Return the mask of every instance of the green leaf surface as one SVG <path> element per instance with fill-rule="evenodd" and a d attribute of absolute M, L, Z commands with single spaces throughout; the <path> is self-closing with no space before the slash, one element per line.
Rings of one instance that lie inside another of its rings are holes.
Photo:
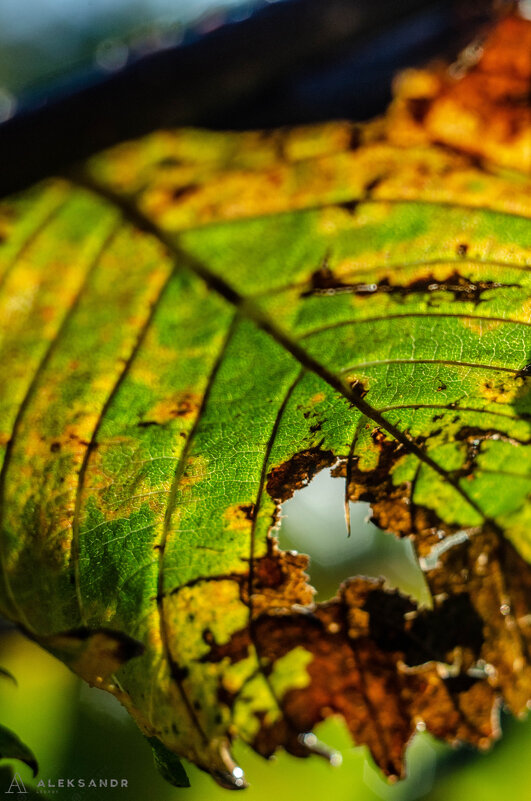
<path fill-rule="evenodd" d="M 154 762 L 157 769 L 161 774 L 164 779 L 174 786 L 179 787 L 189 787 L 190 783 L 185 770 L 181 762 L 177 756 L 162 745 L 162 743 L 156 738 L 148 738 L 148 741 L 152 747 Z"/>
<path fill-rule="evenodd" d="M 388 775 L 402 775 L 404 749 L 419 723 L 438 736 L 486 747 L 498 734 L 495 712 L 501 699 L 519 714 L 531 698 L 530 510 L 531 182 L 528 174 L 480 164 L 475 156 L 412 135 L 398 107 L 385 123 L 363 126 L 341 123 L 268 135 L 162 131 L 99 155 L 70 175 L 48 181 L 1 205 L 4 240 L 0 248 L 0 340 L 1 548 L 0 610 L 90 681 L 118 696 L 156 747 L 156 760 L 175 778 L 167 753 L 188 758 L 234 789 L 242 785 L 242 772 L 229 755 L 230 740 L 240 736 L 267 757 L 281 745 L 299 756 L 320 749 L 310 731 L 332 712 L 344 715 L 355 742 L 368 744 L 376 761 Z M 350 579 L 329 603 L 314 605 L 304 557 L 279 551 L 274 536 L 279 504 L 326 466 L 345 482 L 347 500 L 370 500 L 374 521 L 386 531 L 413 538 L 433 595 L 432 609 L 423 609 L 375 581 Z"/>

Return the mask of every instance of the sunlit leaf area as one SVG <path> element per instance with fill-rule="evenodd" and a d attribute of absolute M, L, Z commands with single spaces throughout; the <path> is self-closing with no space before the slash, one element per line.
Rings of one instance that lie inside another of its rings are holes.
<path fill-rule="evenodd" d="M 220 801 L 232 790 L 244 790 L 250 800 L 459 801 L 529 798 L 526 754 L 531 745 L 531 513 L 531 280 L 531 10 L 523 1 L 501 11 L 458 60 L 411 67 L 394 78 L 392 102 L 377 120 L 329 121 L 266 131 L 164 128 L 114 144 L 0 200 L 0 746 L 0 791 L 29 798 Z M 0 0 L 0 124 L 48 102 L 42 87 L 53 86 L 53 98 L 123 70 L 146 55 L 198 41 L 230 22 L 245 21 L 268 2 L 190 0 Z"/>

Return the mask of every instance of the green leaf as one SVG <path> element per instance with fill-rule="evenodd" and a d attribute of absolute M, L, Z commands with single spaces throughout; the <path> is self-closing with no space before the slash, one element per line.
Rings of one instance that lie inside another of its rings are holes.
<path fill-rule="evenodd" d="M 30 767 L 35 777 L 38 771 L 38 765 L 35 757 L 31 750 L 24 744 L 20 740 L 15 734 L 5 727 L 0 725 L 0 759 L 16 759 L 22 761 Z"/>
<path fill-rule="evenodd" d="M 156 738 L 147 738 L 152 748 L 155 765 L 157 769 L 165 780 L 174 786 L 179 787 L 189 787 L 190 783 L 184 767 L 178 757 L 163 746 L 161 742 Z"/>
<path fill-rule="evenodd" d="M 389 775 L 402 776 L 405 748 L 418 725 L 444 739 L 487 747 L 499 734 L 496 715 L 502 701 L 520 715 L 531 701 L 530 452 L 531 168 L 519 156 L 531 133 L 518 105 L 523 79 L 500 70 L 508 91 L 473 94 L 477 73 L 456 84 L 425 72 L 409 78 L 386 119 L 366 126 L 340 123 L 271 134 L 162 131 L 97 156 L 70 175 L 48 181 L 2 204 L 0 266 L 0 434 L 3 461 L 0 473 L 0 610 L 94 685 L 112 692 L 127 707 L 171 773 L 168 754 L 187 757 L 227 786 L 241 787 L 244 775 L 230 755 L 230 742 L 239 736 L 266 757 L 281 746 L 300 757 L 321 749 L 310 730 L 328 714 L 343 714 L 355 742 L 367 744 L 377 764 Z M 277 549 L 278 506 L 325 466 L 344 482 L 347 500 L 367 500 L 381 529 L 413 539 L 434 600 L 429 610 L 372 580 L 350 577 L 329 603 L 314 604 L 305 557 Z M 485 120 L 513 120 L 460 148 L 450 137 Z M 455 111 L 450 130 L 441 127 L 440 104 Z M 498 140 L 501 131 L 511 130 L 511 146 Z M 485 167 L 475 151 L 498 162 Z"/>

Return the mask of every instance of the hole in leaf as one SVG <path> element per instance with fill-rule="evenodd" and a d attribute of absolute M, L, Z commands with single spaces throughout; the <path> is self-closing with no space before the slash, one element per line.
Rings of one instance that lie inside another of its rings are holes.
<path fill-rule="evenodd" d="M 350 576 L 361 575 L 372 577 L 384 576 L 390 586 L 410 595 L 420 603 L 430 605 L 430 594 L 410 540 L 397 538 L 392 534 L 384 532 L 368 520 L 371 511 L 368 502 L 350 503 L 351 521 L 351 537 L 347 536 L 344 514 L 344 480 L 332 477 L 329 469 L 324 469 L 306 487 L 295 492 L 294 496 L 282 504 L 282 519 L 278 534 L 280 547 L 284 549 L 294 549 L 310 555 L 311 582 L 317 591 L 316 600 L 322 601 L 334 596 L 340 583 Z"/>

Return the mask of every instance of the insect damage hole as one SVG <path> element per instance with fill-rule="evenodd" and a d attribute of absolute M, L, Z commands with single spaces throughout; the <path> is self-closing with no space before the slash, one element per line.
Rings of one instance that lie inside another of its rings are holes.
<path fill-rule="evenodd" d="M 311 582 L 317 591 L 317 600 L 322 601 L 335 595 L 338 585 L 348 577 L 358 575 L 373 577 L 383 576 L 389 585 L 411 596 L 420 603 L 430 604 L 430 594 L 411 543 L 407 538 L 401 539 L 383 531 L 369 521 L 371 510 L 368 502 L 350 502 L 351 526 L 351 537 L 347 536 L 344 514 L 344 481 L 331 475 L 331 469 L 322 469 L 308 485 L 296 491 L 293 496 L 281 505 L 281 523 L 278 533 L 280 548 L 288 550 L 293 549 L 308 554 L 311 559 Z"/>

